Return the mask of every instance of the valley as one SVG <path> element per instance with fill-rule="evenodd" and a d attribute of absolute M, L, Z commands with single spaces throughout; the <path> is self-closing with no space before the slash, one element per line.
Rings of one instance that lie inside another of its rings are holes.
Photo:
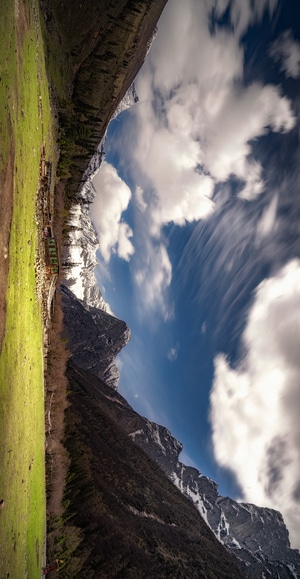
<path fill-rule="evenodd" d="M 232 579 L 240 577 L 296 577 L 300 570 L 299 554 L 289 547 L 288 533 L 280 513 L 246 504 L 241 506 L 227 497 L 219 497 L 217 484 L 178 460 L 182 445 L 164 428 L 138 415 L 117 392 L 119 372 L 114 359 L 131 338 L 129 326 L 108 313 L 94 276 L 95 252 L 99 241 L 88 216 L 92 196 L 79 193 L 88 180 L 87 168 L 96 151 L 96 167 L 103 151 L 98 149 L 111 118 L 142 65 L 166 0 L 77 1 L 71 4 L 57 0 L 4 0 L 0 25 L 2 49 L 0 55 L 0 192 L 1 198 L 0 233 L 0 579 L 34 579 L 41 576 L 71 578 L 191 578 Z M 80 248 L 85 268 L 82 280 L 82 301 L 72 293 L 72 280 L 66 279 L 72 268 L 69 251 L 74 214 L 79 211 L 77 217 L 83 230 Z"/>

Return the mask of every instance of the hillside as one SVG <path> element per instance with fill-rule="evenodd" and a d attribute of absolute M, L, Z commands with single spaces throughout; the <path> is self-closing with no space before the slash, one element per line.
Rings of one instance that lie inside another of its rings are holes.
<path fill-rule="evenodd" d="M 127 434 L 112 417 L 105 396 L 101 394 L 101 388 L 106 386 L 100 379 L 69 363 L 67 372 L 70 394 L 69 399 L 70 405 L 66 413 L 66 444 L 71 460 L 66 495 L 69 504 L 66 514 L 70 519 L 65 528 L 65 545 L 74 546 L 76 536 L 78 544 L 64 572 L 64 577 L 98 577 L 105 578 L 122 577 L 143 578 L 176 577 L 232 579 L 242 577 L 232 559 L 215 537 L 191 503 L 180 493 L 151 459 L 131 441 Z M 98 396 L 90 395 L 96 387 Z"/>
<path fill-rule="evenodd" d="M 128 89 L 142 64 L 150 44 L 154 29 L 167 0 L 113 0 L 101 0 L 94 2 L 83 0 L 70 3 L 56 0 L 41 0 L 41 6 L 45 18 L 47 43 L 51 48 L 48 57 L 49 74 L 55 84 L 57 68 L 61 67 L 61 57 L 63 53 L 63 68 L 60 74 L 60 82 L 56 83 L 54 95 L 57 99 L 60 118 L 61 136 L 60 142 L 61 154 L 59 171 L 61 175 L 67 179 L 67 193 L 71 197 L 77 194 L 85 169 L 104 135 L 108 124 L 118 104 Z M 58 45 L 60 58 L 55 60 Z"/>

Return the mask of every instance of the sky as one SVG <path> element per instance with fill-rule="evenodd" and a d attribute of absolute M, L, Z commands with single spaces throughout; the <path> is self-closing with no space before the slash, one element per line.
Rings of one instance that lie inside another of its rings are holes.
<path fill-rule="evenodd" d="M 101 243 L 96 274 L 101 291 L 116 315 L 128 323 L 133 337 L 117 359 L 121 372 L 119 390 L 138 412 L 167 427 L 185 445 L 181 458 L 218 482 L 220 494 L 282 511 L 293 547 L 300 548 L 300 224 L 299 103 L 300 55 L 300 8 L 298 0 L 169 0 L 158 24 L 158 32 L 144 64 L 135 81 L 139 101 L 110 123 L 105 144 L 105 159 L 93 181 L 97 194 L 90 212 Z"/>

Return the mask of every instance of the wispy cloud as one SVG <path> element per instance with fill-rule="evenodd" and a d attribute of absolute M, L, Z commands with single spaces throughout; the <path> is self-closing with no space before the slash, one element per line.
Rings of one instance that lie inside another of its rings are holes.
<path fill-rule="evenodd" d="M 179 346 L 178 342 L 175 346 L 171 347 L 169 351 L 168 352 L 167 356 L 169 361 L 172 362 L 176 360 L 178 356 Z"/>
<path fill-rule="evenodd" d="M 271 48 L 270 53 L 274 60 L 279 62 L 280 66 L 280 69 L 284 72 L 286 76 L 296 79 L 300 77 L 300 42 L 294 39 L 291 31 L 287 30 L 275 41 Z"/>
<path fill-rule="evenodd" d="M 208 5 L 214 8 L 219 19 L 227 10 L 230 5 L 231 7 L 230 16 L 232 25 L 237 36 L 240 37 L 247 29 L 249 25 L 261 20 L 265 11 L 269 12 L 270 16 L 274 13 L 279 0 L 208 0 Z"/>
<path fill-rule="evenodd" d="M 205 4 L 189 0 L 184 5 L 175 0 L 167 6 L 163 15 L 155 44 L 137 82 L 141 103 L 136 110 L 140 128 L 134 154 L 139 167 L 153 184 L 161 212 L 160 217 L 162 223 L 191 221 L 208 215 L 212 208 L 209 199 L 215 182 L 226 181 L 232 174 L 244 181 L 248 196 L 254 196 L 261 191 L 261 168 L 256 160 L 251 159 L 251 141 L 270 130 L 277 131 L 288 131 L 294 126 L 295 120 L 288 100 L 280 94 L 277 87 L 255 83 L 243 87 L 243 50 L 239 40 L 240 27 L 237 23 L 242 21 L 247 24 L 262 13 L 267 3 L 262 3 L 262 10 L 251 10 L 250 3 L 233 3 L 231 13 L 237 29 L 233 32 L 216 27 L 212 35 L 209 27 L 211 13 Z M 215 5 L 221 16 L 221 3 L 208 3 L 208 7 Z M 247 7 L 247 17 L 237 5 Z M 189 194 L 191 199 L 184 203 Z"/>
<path fill-rule="evenodd" d="M 149 240 L 145 240 L 144 251 L 142 255 L 136 257 L 134 273 L 134 279 L 137 290 L 137 308 L 141 317 L 149 316 L 158 310 L 162 315 L 165 321 L 173 318 L 174 314 L 174 309 L 172 304 L 167 297 L 167 292 L 171 282 L 172 276 L 172 266 L 165 246 L 162 242 L 155 243 Z"/>
<path fill-rule="evenodd" d="M 215 456 L 219 464 L 233 471 L 244 493 L 243 498 L 261 505 L 276 508 L 282 512 L 289 529 L 294 546 L 300 547 L 298 531 L 300 509 L 298 496 L 300 481 L 299 473 L 300 455 L 300 430 L 298 413 L 300 405 L 300 363 L 298 354 L 300 346 L 300 260 L 294 260 L 284 267 L 276 276 L 262 282 L 257 289 L 254 303 L 250 311 L 243 337 L 245 354 L 235 368 L 231 368 L 225 357 L 220 355 L 215 359 L 215 375 L 211 398 L 211 418 Z"/>

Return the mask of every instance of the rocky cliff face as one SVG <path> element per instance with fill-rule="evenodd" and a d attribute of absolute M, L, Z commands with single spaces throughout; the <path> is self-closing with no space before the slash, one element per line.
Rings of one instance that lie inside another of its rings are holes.
<path fill-rule="evenodd" d="M 73 204 L 70 210 L 68 223 L 70 227 L 68 235 L 68 244 L 65 250 L 65 261 L 71 265 L 65 272 L 66 284 L 79 299 L 84 301 L 87 305 L 99 308 L 104 310 L 110 312 L 110 308 L 101 295 L 94 272 L 98 264 L 96 253 L 100 250 L 98 237 L 90 217 L 89 208 L 94 199 L 96 192 L 93 185 L 93 177 L 99 169 L 104 155 L 103 148 L 105 139 L 102 140 L 89 163 L 83 179 L 83 184 L 77 196 L 78 202 Z M 138 96 L 133 82 L 128 90 L 122 100 L 119 104 L 113 116 L 115 118 L 124 111 L 133 106 L 138 102 Z"/>
<path fill-rule="evenodd" d="M 128 342 L 130 338 L 130 331 L 125 322 L 121 321 L 102 310 L 92 307 L 77 299 L 73 293 L 65 286 L 61 284 L 60 289 L 62 296 L 62 300 L 64 316 L 65 336 L 68 340 L 68 346 L 72 354 L 72 359 L 76 365 L 91 372 L 103 380 L 113 389 L 117 388 L 119 377 L 119 371 L 115 363 L 115 357 Z"/>

